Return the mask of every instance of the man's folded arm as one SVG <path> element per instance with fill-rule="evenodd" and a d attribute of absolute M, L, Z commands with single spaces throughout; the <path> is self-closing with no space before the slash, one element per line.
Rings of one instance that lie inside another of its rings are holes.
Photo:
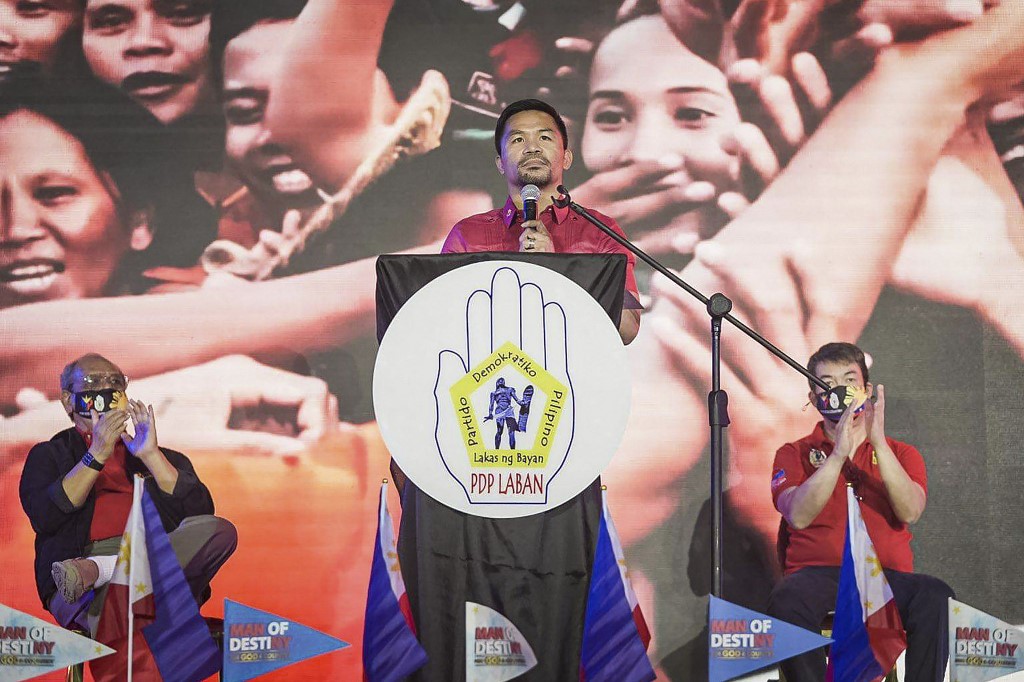
<path fill-rule="evenodd" d="M 70 500 L 63 486 L 64 476 L 60 474 L 48 450 L 53 447 L 50 442 L 37 444 L 31 449 L 27 457 L 20 482 L 19 490 L 22 506 L 28 517 L 34 531 L 42 535 L 50 535 L 56 533 L 80 508 Z"/>

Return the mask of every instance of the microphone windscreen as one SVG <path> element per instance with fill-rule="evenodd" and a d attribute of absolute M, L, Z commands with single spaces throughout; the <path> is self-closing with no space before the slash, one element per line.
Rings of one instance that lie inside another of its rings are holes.
<path fill-rule="evenodd" d="M 536 185 L 528 184 L 521 188 L 520 194 L 523 204 L 524 216 L 524 220 L 532 220 L 536 219 L 537 207 L 537 203 L 541 194 L 540 190 Z"/>
<path fill-rule="evenodd" d="M 522 187 L 520 194 L 523 201 L 530 200 L 536 201 L 540 199 L 541 193 L 540 189 L 535 184 L 528 184 Z"/>

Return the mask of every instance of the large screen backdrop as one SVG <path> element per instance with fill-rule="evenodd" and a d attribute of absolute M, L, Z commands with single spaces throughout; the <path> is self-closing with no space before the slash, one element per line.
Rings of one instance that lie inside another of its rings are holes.
<path fill-rule="evenodd" d="M 928 508 L 913 529 L 916 569 L 946 579 L 962 600 L 1011 622 L 1024 622 L 1019 573 L 1024 381 L 1024 245 L 1020 199 L 1022 108 L 1010 89 L 1020 74 L 1021 9 L 1016 1 L 953 16 L 938 2 L 819 3 L 746 0 L 395 0 L 72 0 L 3 4 L 4 64 L 0 76 L 0 558 L 0 602 L 42 616 L 32 574 L 33 532 L 18 503 L 18 481 L 27 449 L 70 425 L 59 403 L 58 374 L 67 361 L 91 350 L 111 358 L 130 376 L 129 395 L 154 404 L 160 443 L 189 454 L 222 514 L 239 528 L 239 549 L 217 577 L 206 613 L 219 616 L 224 597 L 298 620 L 355 644 L 355 648 L 285 670 L 280 679 L 358 679 L 364 601 L 375 527 L 376 487 L 389 468 L 369 402 L 374 340 L 374 260 L 380 253 L 433 252 L 456 220 L 503 204 L 506 185 L 494 166 L 493 126 L 503 103 L 539 95 L 565 113 L 575 160 L 566 177 L 575 200 L 616 218 L 627 234 L 705 291 L 729 294 L 739 315 L 801 361 L 828 340 L 857 341 L 871 357 L 870 381 L 886 385 L 886 431 L 919 447 L 929 468 Z M 701 636 L 711 579 L 706 400 L 709 358 L 706 315 L 663 280 L 640 271 L 645 310 L 639 338 L 629 347 L 635 388 L 627 437 L 604 478 L 643 609 L 654 626 L 653 656 L 665 680 L 700 679 L 707 650 Z M 724 597 L 759 610 L 779 573 L 769 482 L 775 450 L 809 432 L 816 420 L 805 382 L 732 328 L 724 329 L 723 384 L 729 395 Z"/>

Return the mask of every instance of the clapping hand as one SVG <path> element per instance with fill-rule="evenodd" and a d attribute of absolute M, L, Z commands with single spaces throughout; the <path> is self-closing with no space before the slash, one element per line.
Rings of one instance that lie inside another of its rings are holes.
<path fill-rule="evenodd" d="M 835 443 L 832 454 L 836 456 L 843 457 L 852 460 L 860 444 L 857 440 L 854 427 L 857 416 L 857 406 L 855 402 L 849 405 L 843 413 L 840 418 L 837 425 Z"/>
<path fill-rule="evenodd" d="M 145 405 L 142 401 L 129 399 L 126 414 L 130 416 L 134 427 L 134 436 L 130 436 L 125 432 L 121 432 L 121 438 L 130 453 L 144 460 L 158 452 L 156 428 L 153 407 Z"/>
<path fill-rule="evenodd" d="M 101 414 L 94 409 L 90 411 L 92 424 L 92 440 L 89 450 L 95 459 L 103 464 L 113 452 L 118 436 L 125 437 L 125 430 L 129 416 L 127 411 L 119 409 L 114 409 Z"/>
<path fill-rule="evenodd" d="M 875 400 L 869 399 L 865 402 L 863 414 L 867 431 L 867 436 L 871 443 L 877 448 L 885 443 L 885 432 L 884 421 L 885 405 L 884 386 L 880 384 L 874 388 L 874 394 Z"/>

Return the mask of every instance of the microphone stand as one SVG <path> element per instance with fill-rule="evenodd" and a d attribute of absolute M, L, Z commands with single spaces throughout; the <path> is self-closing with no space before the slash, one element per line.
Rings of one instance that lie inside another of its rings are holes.
<path fill-rule="evenodd" d="M 711 458 L 712 544 L 713 570 L 712 595 L 722 598 L 723 446 L 724 428 L 729 425 L 727 393 L 720 387 L 720 347 L 722 320 L 726 320 L 795 370 L 809 381 L 826 391 L 836 393 L 841 403 L 845 397 L 845 386 L 831 388 L 807 369 L 758 333 L 731 315 L 732 301 L 721 293 L 715 293 L 709 298 L 683 280 L 665 266 L 605 224 L 586 209 L 573 201 L 564 184 L 557 187 L 562 196 L 554 198 L 554 204 L 561 208 L 567 207 L 584 218 L 682 289 L 704 304 L 711 319 L 712 384 L 708 399 Z"/>

